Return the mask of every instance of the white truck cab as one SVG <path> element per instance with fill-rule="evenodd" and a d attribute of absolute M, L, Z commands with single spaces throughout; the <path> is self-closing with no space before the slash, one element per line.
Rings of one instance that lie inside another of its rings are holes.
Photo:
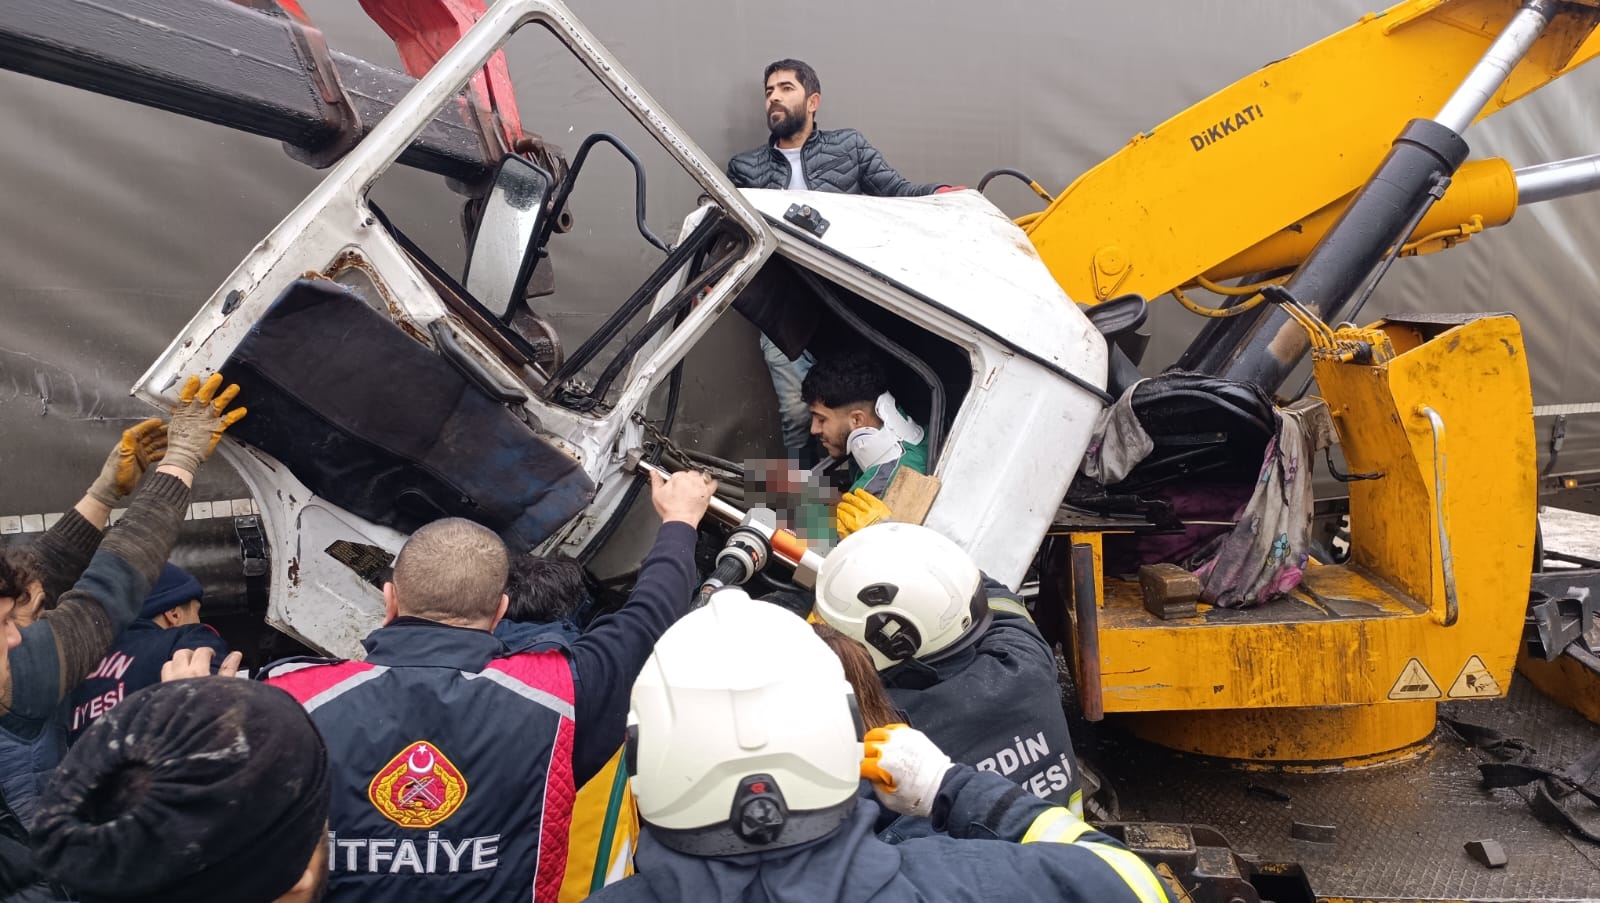
<path fill-rule="evenodd" d="M 1103 338 L 1054 281 L 1023 233 L 976 191 L 900 200 L 789 191 L 738 191 L 562 4 L 545 0 L 501 0 L 236 268 L 134 387 L 137 395 L 158 407 L 172 404 L 184 375 L 219 371 L 240 386 L 249 415 L 230 431 L 222 451 L 249 485 L 260 511 L 272 561 L 268 623 L 325 654 L 360 658 L 360 640 L 382 622 L 382 578 L 409 531 L 440 516 L 467 516 L 501 533 L 512 550 L 582 552 L 607 541 L 639 490 L 639 476 L 625 470 L 627 452 L 645 443 L 647 406 L 717 320 L 737 310 L 788 345 L 844 330 L 883 349 L 905 405 L 929 429 L 930 470 L 942 486 L 924 522 L 961 543 L 991 576 L 1014 587 L 1021 581 L 1082 458 L 1106 394 L 1107 350 Z M 526 24 L 549 29 L 705 192 L 653 273 L 593 336 L 561 358 L 522 325 L 539 313 L 525 295 L 542 262 L 579 235 L 552 237 L 554 214 L 574 187 L 520 157 L 508 155 L 486 200 L 464 274 L 449 274 L 388 221 L 366 195 L 376 179 L 507 38 Z"/>

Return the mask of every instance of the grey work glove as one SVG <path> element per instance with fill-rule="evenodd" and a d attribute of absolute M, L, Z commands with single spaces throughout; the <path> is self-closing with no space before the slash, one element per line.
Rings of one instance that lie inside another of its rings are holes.
<path fill-rule="evenodd" d="M 160 418 L 151 418 L 125 430 L 105 461 L 99 474 L 85 494 L 109 508 L 114 508 L 120 500 L 132 492 L 147 469 L 162 458 L 167 448 L 167 426 Z"/>
<path fill-rule="evenodd" d="M 188 470 L 192 475 L 215 449 L 224 431 L 246 415 L 246 409 L 242 407 L 226 410 L 239 391 L 238 385 L 231 385 L 219 393 L 223 380 L 221 373 L 214 373 L 202 383 L 198 376 L 190 376 L 180 394 L 179 403 L 174 409 L 167 428 L 167 447 L 163 463 Z"/>

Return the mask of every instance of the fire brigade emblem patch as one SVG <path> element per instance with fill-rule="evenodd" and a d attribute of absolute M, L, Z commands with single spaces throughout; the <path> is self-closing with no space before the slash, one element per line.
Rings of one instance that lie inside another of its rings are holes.
<path fill-rule="evenodd" d="M 375 775 L 369 786 L 369 801 L 389 820 L 404 828 L 430 828 L 446 820 L 459 809 L 469 791 L 466 779 L 438 748 L 426 741 L 417 741 L 408 745 Z"/>

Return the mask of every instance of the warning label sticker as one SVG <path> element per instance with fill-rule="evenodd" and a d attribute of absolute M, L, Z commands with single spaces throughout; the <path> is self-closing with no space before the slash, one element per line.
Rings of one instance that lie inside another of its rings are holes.
<path fill-rule="evenodd" d="M 1502 696 L 1500 687 L 1479 656 L 1471 655 L 1448 692 L 1449 698 L 1489 698 Z"/>
<path fill-rule="evenodd" d="M 1420 661 L 1413 656 L 1408 662 L 1388 694 L 1390 700 L 1438 699 L 1443 695 L 1438 685 L 1428 673 Z"/>

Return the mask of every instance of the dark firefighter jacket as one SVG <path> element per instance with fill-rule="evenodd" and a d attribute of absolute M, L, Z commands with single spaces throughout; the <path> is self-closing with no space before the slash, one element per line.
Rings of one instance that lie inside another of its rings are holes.
<path fill-rule="evenodd" d="M 697 577 L 693 565 L 694 529 L 683 523 L 663 524 L 627 606 L 597 620 L 571 644 L 515 653 L 489 632 L 403 617 L 369 635 L 365 662 L 285 663 L 269 668 L 265 679 L 299 698 L 323 734 L 335 767 L 330 815 L 330 898 L 342 901 L 556 901 L 565 867 L 574 791 L 607 764 L 622 742 L 630 687 L 660 635 L 687 610 Z"/>
<path fill-rule="evenodd" d="M 149 619 L 141 618 L 130 623 L 96 668 L 72 694 L 70 720 L 68 724 L 69 742 L 74 743 L 92 723 L 132 693 L 160 682 L 162 667 L 178 649 L 212 648 L 213 652 L 213 669 L 229 653 L 227 645 L 212 627 L 202 624 L 188 624 L 166 629 Z"/>
<path fill-rule="evenodd" d="M 25 726 L 0 722 L 0 792 L 23 825 L 31 825 L 36 802 L 51 773 L 64 755 L 66 744 L 66 725 L 61 717 Z M 47 598 L 54 599 L 71 587 L 83 573 L 102 538 L 102 533 L 75 511 L 68 510 L 54 526 L 30 546 Z"/>
<path fill-rule="evenodd" d="M 693 901 L 697 903 L 799 903 L 823 900 L 850 903 L 943 903 L 947 901 L 1060 901 L 1070 903 L 1169 903 L 1169 897 L 1149 867 L 1110 837 L 1094 831 L 1069 812 L 1031 796 L 1009 781 L 960 766 L 947 773 L 934 806 L 932 823 L 947 836 L 928 836 L 891 846 L 874 837 L 873 824 L 881 809 L 876 802 L 861 799 L 852 818 L 824 838 L 771 852 L 703 859 L 672 851 L 655 842 L 646 829 L 635 861 L 637 876 L 606 888 L 590 899 L 602 903 Z"/>
<path fill-rule="evenodd" d="M 1081 811 L 1077 768 L 1061 700 L 1055 656 L 1020 602 L 994 583 L 990 583 L 991 624 L 975 644 L 931 665 L 913 659 L 880 673 L 893 703 L 908 716 L 910 724 L 928 735 L 952 760 L 1004 775 L 1042 799 Z"/>
<path fill-rule="evenodd" d="M 99 530 L 69 510 L 35 547 L 46 595 L 57 599 L 57 606 L 21 632 L 22 643 L 9 652 L 10 685 L 0 690 L 0 774 L 4 774 L 5 806 L 0 807 L 0 895 L 20 900 L 39 898 L 43 891 L 25 832 L 40 791 L 64 745 L 63 704 L 66 695 L 93 669 L 122 628 L 133 620 L 174 543 L 190 498 L 188 486 L 174 475 L 151 473 L 131 500 L 125 516 L 101 540 Z"/>
<path fill-rule="evenodd" d="M 807 187 L 812 190 L 885 197 L 903 197 L 927 195 L 935 192 L 942 185 L 911 183 L 894 170 L 860 132 L 853 129 L 824 130 L 814 129 L 801 148 L 803 174 Z M 781 189 L 789 185 L 791 170 L 787 160 L 770 139 L 766 145 L 736 155 L 729 161 L 727 173 L 734 186 L 744 188 Z"/>
<path fill-rule="evenodd" d="M 67 512 L 52 530 L 72 534 L 73 556 L 93 556 L 74 567 L 82 573 L 59 595 L 57 605 L 21 632 L 22 643 L 9 652 L 10 687 L 0 692 L 0 784 L 12 809 L 28 824 L 39 792 L 63 750 L 61 721 L 64 698 L 94 669 L 123 628 L 132 621 L 169 552 L 187 506 L 188 488 L 179 478 L 166 474 L 153 474 L 133 498 L 123 519 L 95 546 L 98 531 L 74 512 Z M 56 589 L 45 580 L 47 596 Z"/>

